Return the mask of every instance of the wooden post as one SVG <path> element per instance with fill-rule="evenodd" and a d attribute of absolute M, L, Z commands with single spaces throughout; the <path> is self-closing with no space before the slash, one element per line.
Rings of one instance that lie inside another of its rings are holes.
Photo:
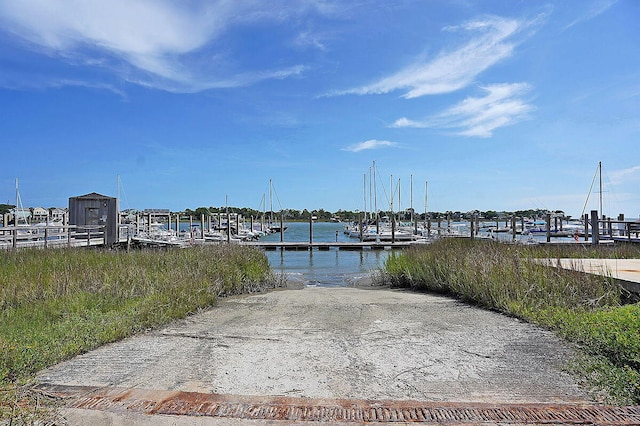
<path fill-rule="evenodd" d="M 45 226 L 44 239 L 44 248 L 47 248 L 48 246 L 48 240 L 49 228 L 48 219 L 47 221 L 47 225 Z"/>
<path fill-rule="evenodd" d="M 552 214 L 548 213 L 546 215 L 546 241 L 549 242 L 550 242 L 551 236 L 551 215 Z"/>
<path fill-rule="evenodd" d="M 631 233 L 630 224 L 625 222 L 625 218 L 624 214 L 619 214 L 618 219 L 622 224 L 622 228 L 624 229 L 621 236 L 624 236 L 624 233 L 626 233 L 629 240 L 631 240 Z M 618 224 L 619 229 L 621 228 L 620 224 L 619 226 Z"/>
<path fill-rule="evenodd" d="M 521 233 L 524 234 L 525 228 L 525 222 L 524 217 L 523 215 L 520 219 L 521 223 Z"/>
<path fill-rule="evenodd" d="M 392 223 L 392 243 L 395 243 L 395 229 L 396 223 L 395 218 L 395 214 L 392 213 L 391 217 Z"/>
<path fill-rule="evenodd" d="M 240 213 L 236 213 L 236 233 L 239 233 L 240 231 Z"/>
<path fill-rule="evenodd" d="M 227 209 L 227 242 L 230 243 L 231 241 L 231 236 L 230 217 L 230 213 Z"/>
<path fill-rule="evenodd" d="M 17 215 L 14 214 L 14 226 L 12 232 L 13 232 L 12 239 L 12 245 L 13 249 L 16 249 L 17 247 L 17 234 L 18 230 L 17 223 Z"/>
<path fill-rule="evenodd" d="M 611 219 L 609 216 L 607 219 L 607 226 L 609 237 L 611 238 L 613 237 L 612 226 Z"/>
<path fill-rule="evenodd" d="M 516 229 L 516 219 L 515 215 L 512 215 L 511 220 L 512 235 L 512 239 L 515 243 L 517 234 Z"/>
<path fill-rule="evenodd" d="M 362 213 L 360 213 L 358 214 L 359 232 L 359 241 L 362 242 L 363 240 L 363 222 Z"/>
<path fill-rule="evenodd" d="M 203 241 L 204 239 L 205 219 L 205 216 L 203 212 L 201 215 L 201 220 L 200 237 Z"/>
<path fill-rule="evenodd" d="M 431 218 L 430 215 L 427 219 L 427 234 L 429 238 L 431 235 Z"/>
<path fill-rule="evenodd" d="M 591 212 L 592 228 L 592 245 L 595 246 L 599 244 L 599 230 L 598 211 L 596 210 L 592 210 Z"/>
<path fill-rule="evenodd" d="M 447 234 L 450 235 L 451 235 L 451 218 L 450 213 L 447 213 L 447 218 L 446 216 L 447 224 Z"/>
<path fill-rule="evenodd" d="M 474 240 L 473 239 L 475 238 L 474 231 L 474 220 L 473 216 L 470 220 L 470 239 Z"/>
<path fill-rule="evenodd" d="M 440 215 L 438 215 L 437 220 L 437 235 L 440 236 L 441 236 L 441 219 Z"/>
<path fill-rule="evenodd" d="M 313 222 L 312 215 L 310 212 L 309 219 L 309 240 L 310 246 L 313 242 Z"/>
<path fill-rule="evenodd" d="M 589 218 L 588 214 L 585 213 L 583 219 L 584 220 L 585 232 L 584 241 L 588 241 L 589 237 Z"/>
<path fill-rule="evenodd" d="M 284 240 L 283 235 L 284 231 L 283 224 L 283 216 L 284 214 L 282 210 L 280 213 L 280 242 L 283 242 Z"/>

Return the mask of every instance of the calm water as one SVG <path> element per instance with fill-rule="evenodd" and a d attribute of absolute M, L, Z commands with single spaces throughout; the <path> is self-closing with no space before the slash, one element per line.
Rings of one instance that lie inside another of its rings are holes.
<path fill-rule="evenodd" d="M 388 250 L 371 250 L 353 251 L 332 249 L 328 251 L 311 250 L 307 251 L 288 251 L 278 250 L 265 252 L 274 271 L 288 274 L 294 280 L 303 282 L 309 286 L 344 286 L 383 267 L 385 261 L 392 251 Z M 313 242 L 331 242 L 356 241 L 343 234 L 343 223 L 332 223 L 321 222 L 313 224 Z M 291 242 L 309 242 L 309 223 L 285 223 L 288 228 L 284 235 L 284 241 Z M 517 239 L 525 241 L 532 239 L 539 241 L 546 241 L 546 235 L 526 236 L 517 235 Z M 513 238 L 510 233 L 495 233 L 495 239 L 509 241 Z M 280 241 L 280 234 L 276 233 L 263 237 L 262 241 Z M 468 223 L 462 223 L 454 222 L 451 227 L 460 227 L 461 231 L 469 233 Z M 570 238 L 554 238 L 554 241 L 574 241 Z"/>
<path fill-rule="evenodd" d="M 368 274 L 380 268 L 391 251 L 387 250 L 369 250 L 353 251 L 332 249 L 328 251 L 311 250 L 307 251 L 290 251 L 278 250 L 265 252 L 274 271 L 288 274 L 292 279 L 301 281 L 310 286 L 347 286 L 351 282 Z M 343 234 L 343 223 L 329 223 L 322 222 L 313 224 L 313 242 L 335 242 L 337 235 L 338 241 L 356 241 Z M 284 241 L 293 242 L 309 242 L 309 223 L 285 223 L 288 228 L 284 235 Z M 280 241 L 280 234 L 272 234 L 262 238 L 261 241 Z"/>

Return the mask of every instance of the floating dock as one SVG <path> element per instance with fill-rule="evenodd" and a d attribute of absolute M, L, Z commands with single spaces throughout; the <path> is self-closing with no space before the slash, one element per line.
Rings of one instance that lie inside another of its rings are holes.
<path fill-rule="evenodd" d="M 419 243 L 408 241 L 384 242 L 270 242 L 255 241 L 251 242 L 243 242 L 242 245 L 257 247 L 266 250 L 277 250 L 306 251 L 316 249 L 322 251 L 327 251 L 332 249 L 357 251 L 358 250 L 372 250 L 401 249 L 406 248 Z"/>

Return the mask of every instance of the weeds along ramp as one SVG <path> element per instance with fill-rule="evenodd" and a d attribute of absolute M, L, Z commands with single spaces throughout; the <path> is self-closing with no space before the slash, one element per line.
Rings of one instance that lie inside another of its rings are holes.
<path fill-rule="evenodd" d="M 227 299 L 215 308 L 162 328 L 105 346 L 41 372 L 38 377 L 43 389 L 68 397 L 68 407 L 77 415 L 140 414 L 139 421 L 162 415 L 179 415 L 233 424 L 264 422 L 412 422 L 466 424 L 488 423 L 517 424 L 555 424 L 629 424 L 627 418 L 639 423 L 637 408 L 598 407 L 562 369 L 573 352 L 549 332 L 509 317 L 478 309 L 444 297 L 399 290 L 342 288 L 305 288 Z"/>

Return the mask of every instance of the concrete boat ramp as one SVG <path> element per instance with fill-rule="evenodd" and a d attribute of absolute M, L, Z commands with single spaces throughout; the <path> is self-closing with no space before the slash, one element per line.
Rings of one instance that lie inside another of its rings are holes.
<path fill-rule="evenodd" d="M 415 423 L 460 425 L 483 424 L 640 424 L 640 407 L 610 407 L 597 405 L 562 369 L 573 351 L 549 332 L 513 318 L 472 307 L 446 297 L 388 289 L 328 288 L 307 287 L 225 299 L 215 308 L 164 327 L 105 346 L 41 372 L 37 378 L 42 389 L 68 399 L 63 413 L 69 424 L 120 425 L 274 425 Z"/>

